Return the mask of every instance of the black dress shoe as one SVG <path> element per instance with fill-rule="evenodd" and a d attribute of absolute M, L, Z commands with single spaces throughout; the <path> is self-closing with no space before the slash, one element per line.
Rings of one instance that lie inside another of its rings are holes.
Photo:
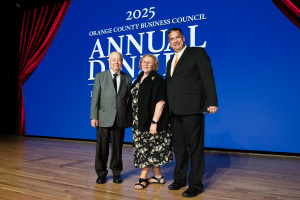
<path fill-rule="evenodd" d="M 171 190 L 178 190 L 183 187 L 185 187 L 185 184 L 181 184 L 174 181 L 173 183 L 168 186 L 168 189 Z"/>
<path fill-rule="evenodd" d="M 121 183 L 122 183 L 122 179 L 121 176 L 114 176 L 113 178 L 113 182 L 118 184 Z"/>
<path fill-rule="evenodd" d="M 185 197 L 194 197 L 200 194 L 201 192 L 202 194 L 202 190 L 194 188 L 190 188 L 190 186 L 187 190 L 182 193 L 182 196 Z"/>
<path fill-rule="evenodd" d="M 106 182 L 106 177 L 100 176 L 98 176 L 97 180 L 96 178 L 96 183 L 101 184 L 107 183 Z"/>

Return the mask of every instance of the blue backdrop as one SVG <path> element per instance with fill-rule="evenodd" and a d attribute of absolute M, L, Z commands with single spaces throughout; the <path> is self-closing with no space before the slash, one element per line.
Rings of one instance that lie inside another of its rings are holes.
<path fill-rule="evenodd" d="M 299 80 L 300 30 L 282 14 L 271 1 L 249 0 L 240 1 L 236 0 L 220 1 L 188 0 L 182 1 L 174 0 L 172 4 L 162 1 L 147 1 L 143 0 L 121 1 L 104 1 L 91 0 L 87 2 L 77 0 L 73 0 L 58 32 L 46 55 L 36 70 L 24 85 L 24 95 L 27 135 L 85 139 L 96 139 L 96 130 L 90 126 L 90 110 L 91 94 L 94 75 L 99 72 L 108 69 L 108 56 L 111 51 L 117 50 L 123 53 L 124 59 L 123 71 L 135 78 L 139 72 L 138 64 L 141 54 L 152 53 L 158 56 L 160 63 L 159 74 L 165 74 L 166 63 L 173 51 L 168 45 L 166 30 L 173 27 L 178 27 L 182 29 L 186 38 L 186 43 L 191 46 L 204 46 L 212 61 L 216 83 L 219 102 L 219 109 L 217 113 L 206 117 L 205 147 L 265 151 L 300 153 L 300 136 L 298 126 L 300 107 L 298 103 L 299 95 Z M 126 142 L 132 142 L 132 131 L 127 129 L 125 138 Z"/>

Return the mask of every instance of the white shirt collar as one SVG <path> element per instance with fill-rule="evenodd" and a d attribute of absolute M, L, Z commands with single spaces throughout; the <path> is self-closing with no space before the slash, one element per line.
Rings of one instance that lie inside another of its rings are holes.
<path fill-rule="evenodd" d="M 179 58 L 180 58 L 180 57 L 183 53 L 187 46 L 186 44 L 184 47 L 180 52 L 174 54 L 178 54 Z"/>
<path fill-rule="evenodd" d="M 110 67 L 110 70 L 113 78 L 113 74 L 115 74 L 115 73 Z M 120 74 L 120 71 L 117 73 L 119 77 Z"/>

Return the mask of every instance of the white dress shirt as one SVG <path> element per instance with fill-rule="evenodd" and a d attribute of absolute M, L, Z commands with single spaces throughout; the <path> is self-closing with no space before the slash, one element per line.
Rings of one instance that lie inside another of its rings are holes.
<path fill-rule="evenodd" d="M 172 77 L 173 73 L 174 69 L 173 71 L 175 62 L 176 58 L 176 55 L 178 55 L 178 62 L 180 58 L 187 46 L 186 44 L 185 46 L 180 52 L 176 53 L 175 54 L 172 61 L 171 65 L 170 76 Z"/>
<path fill-rule="evenodd" d="M 116 75 L 117 87 L 117 92 L 118 94 L 121 79 L 120 74 L 120 70 L 117 74 L 119 75 L 117 77 Z M 112 75 L 116 73 L 110 68 L 111 73 L 112 77 L 113 78 L 115 77 Z"/>

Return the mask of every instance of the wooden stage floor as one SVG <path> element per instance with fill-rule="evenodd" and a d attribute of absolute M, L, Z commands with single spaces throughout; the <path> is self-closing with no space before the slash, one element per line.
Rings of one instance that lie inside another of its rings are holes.
<path fill-rule="evenodd" d="M 0 136 L 0 200 L 63 200 L 72 199 L 77 200 L 110 199 L 114 200 L 141 199 L 185 199 L 181 195 L 185 188 L 175 191 L 168 191 L 168 185 L 172 183 L 172 177 L 175 161 L 163 166 L 162 171 L 166 181 L 166 185 L 149 185 L 145 190 L 134 190 L 133 186 L 139 177 L 140 169 L 136 169 L 133 164 L 133 150 L 131 145 L 125 144 L 123 150 L 124 169 L 122 173 L 123 184 L 113 184 L 112 179 L 112 174 L 109 170 L 107 183 L 102 185 L 96 184 L 96 175 L 94 170 L 95 142 L 54 139 L 14 136 Z M 205 189 L 204 193 L 192 199 L 215 200 L 293 200 L 300 199 L 300 156 L 263 155 L 259 154 L 205 151 L 205 174 L 203 180 Z"/>

